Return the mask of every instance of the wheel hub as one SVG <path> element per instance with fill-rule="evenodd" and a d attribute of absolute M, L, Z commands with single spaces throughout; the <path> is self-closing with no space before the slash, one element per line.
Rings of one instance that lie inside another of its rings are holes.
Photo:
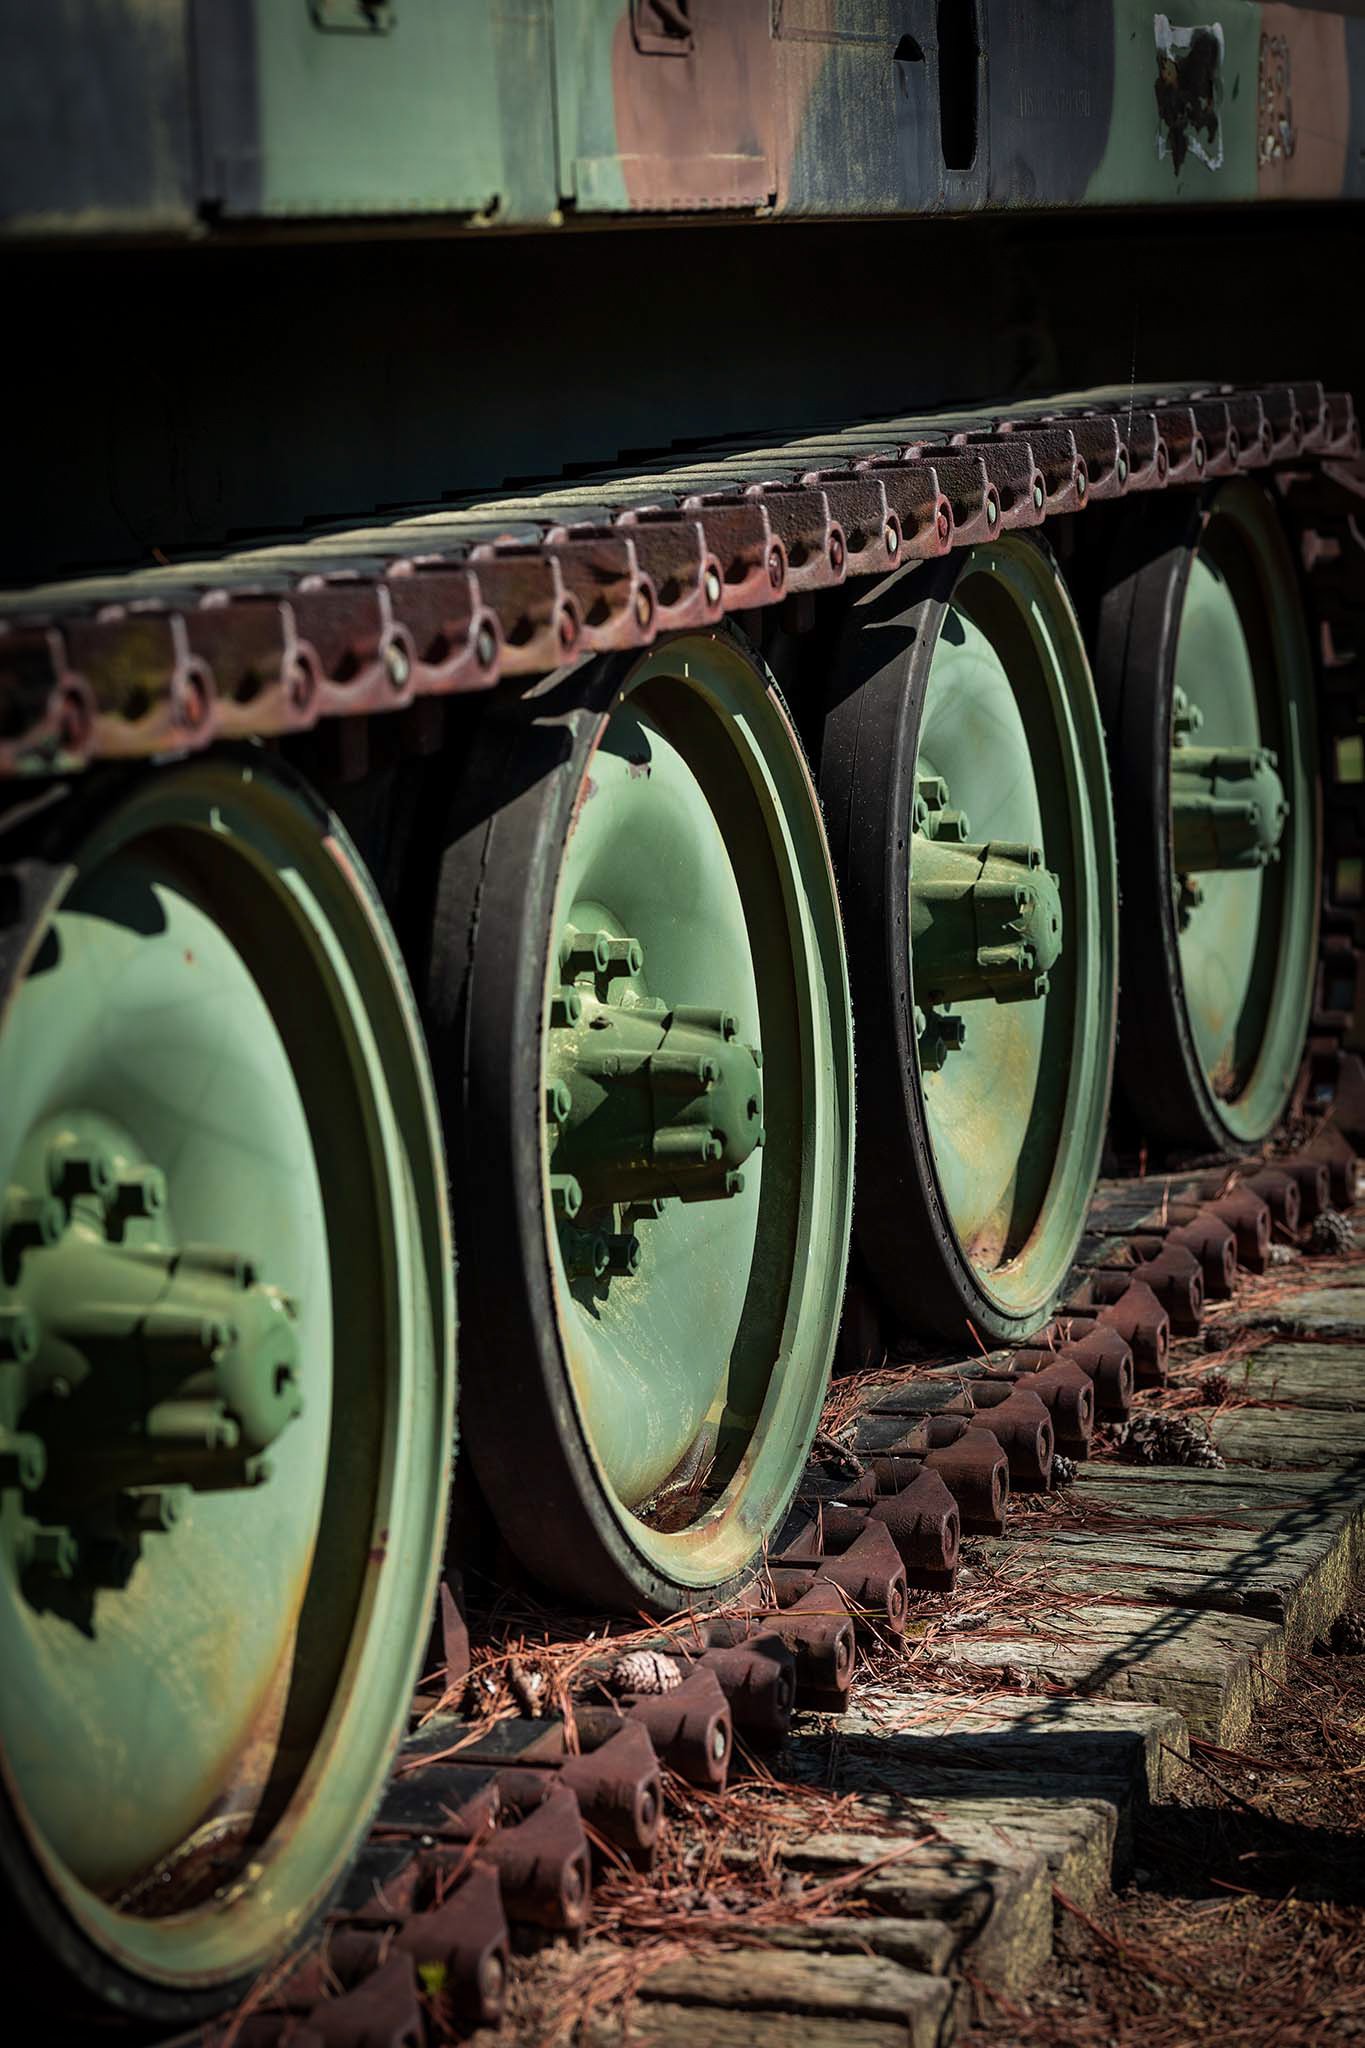
<path fill-rule="evenodd" d="M 1277 860 L 1290 809 L 1274 752 L 1265 746 L 1192 746 L 1188 735 L 1203 726 L 1203 712 L 1177 688 L 1173 705 L 1170 796 L 1173 855 L 1182 928 L 1203 899 L 1202 887 L 1190 879 L 1201 872 L 1255 870 Z"/>
<path fill-rule="evenodd" d="M 947 782 L 940 776 L 919 777 L 911 867 L 911 937 L 917 986 L 927 1001 L 914 1009 L 921 1066 L 940 1072 L 948 1056 L 966 1043 L 966 1020 L 946 1013 L 945 1004 L 988 1000 L 1007 1003 L 1037 1000 L 1049 993 L 1049 974 L 1062 952 L 1062 910 L 1059 877 L 1045 868 L 1042 848 L 1025 842 L 996 841 L 968 845 L 966 815 L 949 807 Z"/>
<path fill-rule="evenodd" d="M 270 1474 L 264 1453 L 301 1411 L 294 1301 L 259 1282 L 250 1263 L 229 1249 L 173 1243 L 166 1212 L 166 1181 L 161 1169 L 137 1159 L 129 1142 L 102 1117 L 70 1116 L 33 1135 L 22 1170 L 38 1186 L 10 1185 L 0 1243 L 9 1296 L 0 1335 L 5 1361 L 0 1387 L 0 1415 L 6 1483 L 19 1485 L 27 1499 L 15 1533 L 16 1560 L 28 1578 L 84 1579 L 92 1586 L 126 1586 L 145 1535 L 175 1527 L 186 1491 L 217 1492 L 260 1485 Z"/>
<path fill-rule="evenodd" d="M 565 982 L 552 998 L 547 1097 L 553 1198 L 563 1220 L 608 1209 L 658 1213 L 658 1206 L 673 1198 L 688 1202 L 732 1198 L 744 1190 L 740 1167 L 764 1141 L 760 1050 L 740 1040 L 737 1019 L 727 1011 L 667 1003 L 643 992 L 644 954 L 639 942 L 600 929 L 586 934 L 571 922 L 561 943 L 560 959 L 569 971 L 583 963 L 575 980 Z M 639 1257 L 623 1246 L 614 1250 L 611 1269 L 633 1271 Z"/>

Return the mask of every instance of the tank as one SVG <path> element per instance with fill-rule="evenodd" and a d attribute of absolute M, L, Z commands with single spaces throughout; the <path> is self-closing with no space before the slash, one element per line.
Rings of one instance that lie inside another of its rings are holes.
<path fill-rule="evenodd" d="M 1024 1344 L 1064 1300 L 1101 1165 L 1266 1155 L 1330 1101 L 1341 1129 L 1365 1131 L 1357 999 L 1365 809 L 1359 244 L 1365 188 L 1365 9 L 1225 0 L 1207 23 L 1118 0 L 527 0 L 81 0 L 0 13 L 0 204 L 19 374 L 0 630 L 0 1635 L 0 1887 L 47 2013 L 138 2039 L 206 2023 L 306 1936 L 352 1862 L 380 1798 L 429 1646 L 438 1582 L 529 1583 L 568 1613 L 668 1615 L 724 1602 L 761 1566 L 803 1472 L 832 1372 L 879 1362 L 888 1339 L 971 1349 Z"/>

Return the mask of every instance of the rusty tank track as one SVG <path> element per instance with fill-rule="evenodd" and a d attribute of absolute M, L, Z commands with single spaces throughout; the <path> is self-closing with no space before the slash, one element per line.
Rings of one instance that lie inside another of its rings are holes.
<path fill-rule="evenodd" d="M 1351 398 L 1305 382 L 1244 389 L 1182 387 L 1080 394 L 1032 405 L 891 418 L 782 439 L 760 436 L 671 454 L 652 469 L 613 467 L 516 495 L 397 509 L 369 523 L 329 526 L 230 553 L 53 585 L 0 599 L 0 777 L 198 748 L 222 738 L 276 738 L 307 731 L 323 720 L 363 718 L 548 672 L 593 653 L 648 646 L 659 636 L 825 589 L 1138 492 L 1190 487 L 1237 473 L 1269 472 L 1292 486 L 1349 496 L 1359 489 L 1360 432 Z"/>
<path fill-rule="evenodd" d="M 1093 1201 L 1067 1308 L 1027 1348 L 973 1359 L 927 1360 L 917 1376 L 876 1397 L 837 1438 L 820 1437 L 784 1532 L 744 1603 L 622 1642 L 576 1656 L 571 1682 L 573 1731 L 558 1712 L 489 1720 L 472 1711 L 485 1662 L 470 1673 L 468 1634 L 448 1586 L 442 1589 L 434 1674 L 415 1701 L 414 1722 L 372 1831 L 313 1948 L 221 2029 L 179 2037 L 180 2048 L 230 2039 L 234 2048 L 360 2048 L 379 2039 L 418 2048 L 499 2020 L 512 1946 L 590 1928 L 594 1870 L 653 1866 L 670 1774 L 707 1795 L 723 1794 L 737 1755 L 771 1752 L 801 1709 L 837 1713 L 847 1704 L 862 1650 L 903 1636 L 915 1593 L 952 1591 L 963 1533 L 1001 1534 L 1011 1491 L 1048 1491 L 1087 1455 L 1096 1420 L 1123 1421 L 1137 1388 L 1163 1385 L 1172 1337 L 1198 1334 L 1206 1301 L 1228 1296 L 1240 1269 L 1264 1273 L 1274 1240 L 1302 1239 L 1320 1215 L 1352 1206 L 1358 1165 L 1353 1147 L 1328 1121 L 1304 1150 L 1275 1159 L 1102 1184 Z"/>

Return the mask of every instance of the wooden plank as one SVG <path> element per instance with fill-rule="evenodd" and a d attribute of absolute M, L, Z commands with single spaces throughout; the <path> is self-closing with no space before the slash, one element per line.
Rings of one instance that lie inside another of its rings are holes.
<path fill-rule="evenodd" d="M 1219 1322 L 1220 1330 L 1231 1326 L 1246 1329 L 1264 1328 L 1307 1337 L 1329 1335 L 1334 1339 L 1365 1345 L 1365 1285 L 1359 1279 L 1343 1284 L 1324 1286 L 1284 1294 L 1269 1302 L 1239 1304 L 1235 1315 Z"/>
<path fill-rule="evenodd" d="M 824 2015 L 803 2015 L 798 2031 L 788 2013 L 740 2012 L 717 2007 L 706 2008 L 703 2022 L 696 2007 L 637 2001 L 621 2011 L 585 2019 L 573 2037 L 579 2048 L 698 2048 L 703 2036 L 707 2048 L 793 2048 L 798 2037 L 801 2048 L 936 2048 L 943 2037 L 938 2023 L 916 2029 L 910 2016 L 881 2021 Z M 474 2048 L 505 2048 L 507 2034 L 483 2031 L 472 2037 Z"/>
<path fill-rule="evenodd" d="M 1243 1463 L 1285 1469 L 1296 1467 L 1321 1468 L 1345 1466 L 1365 1458 L 1365 1413 L 1326 1413 L 1290 1408 L 1280 1410 L 1234 1409 L 1212 1418 L 1209 1432 L 1223 1456 Z"/>
<path fill-rule="evenodd" d="M 933 1827 L 941 1838 L 968 1853 L 989 1859 L 1003 1844 L 1025 1854 L 1036 1851 L 1047 1863 L 1050 1880 L 1083 1906 L 1095 1903 L 1109 1889 L 1118 1829 L 1118 1798 L 1074 1797 L 1074 1781 L 1023 1776 L 978 1789 L 963 1783 L 961 1775 L 913 1772 L 892 1762 L 849 1756 L 839 1776 L 839 1789 L 857 1790 L 861 1794 L 854 1818 L 870 1827 L 898 1818 Z"/>
<path fill-rule="evenodd" d="M 1351 1490 L 1341 1511 L 1315 1517 L 1291 1514 L 1250 1529 L 1173 1526 L 1165 1532 L 1143 1521 L 1137 1531 L 1056 1527 L 1024 1537 L 1008 1548 L 1008 1566 L 1035 1598 L 1062 1595 L 1128 1600 L 1256 1615 L 1283 1623 L 1294 1646 L 1310 1643 L 1326 1627 L 1348 1598 L 1350 1585 L 1365 1556 L 1365 1486 Z"/>
<path fill-rule="evenodd" d="M 1355 1345 L 1320 1344 L 1307 1339 L 1270 1344 L 1226 1368 L 1234 1394 L 1251 1394 L 1258 1400 L 1290 1403 L 1294 1408 L 1365 1410 L 1365 1363 Z"/>
<path fill-rule="evenodd" d="M 782 1950 L 814 1951 L 824 1954 L 878 1954 L 909 1969 L 937 1976 L 947 1975 L 961 1947 L 960 1932 L 939 1921 L 838 1915 L 800 1926 L 773 1926 L 760 1931 L 763 1943 Z"/>
<path fill-rule="evenodd" d="M 1076 1605 L 1064 1619 L 1050 1617 L 1046 1630 L 1023 1623 L 960 1635 L 935 1652 L 936 1661 L 948 1666 L 966 1665 L 979 1672 L 1024 1672 L 1074 1691 L 1151 1702 L 1179 1711 L 1192 1734 L 1232 1747 L 1244 1737 L 1265 1680 L 1281 1681 L 1287 1664 L 1284 1629 L 1259 1617 L 1177 1608 L 1116 1603 Z"/>
<path fill-rule="evenodd" d="M 1135 1795 L 1158 1799 L 1170 1768 L 1170 1750 L 1187 1753 L 1189 1739 L 1182 1717 L 1172 1709 L 1143 1703 L 1105 1699 L 1007 1695 L 986 1700 L 972 1694 L 956 1699 L 863 1685 L 840 1724 L 844 1753 L 858 1749 L 860 1735 L 875 1738 L 875 1754 L 907 1768 L 987 1774 L 989 1783 L 1004 1775 L 1073 1779 L 1077 1796 L 1083 1796 L 1091 1779 L 1109 1786 L 1126 1783 Z"/>
<path fill-rule="evenodd" d="M 1173 1503 L 1178 1510 L 1221 1512 L 1239 1519 L 1248 1514 L 1272 1518 L 1288 1510 L 1328 1508 L 1362 1492 L 1361 1476 L 1346 1478 L 1334 1473 L 1283 1473 L 1195 1467 L 1161 1467 L 1117 1462 L 1083 1465 L 1074 1486 L 1075 1497 L 1083 1500 L 1089 1493 L 1114 1494 L 1135 1503 L 1143 1496 L 1159 1507 L 1163 1501 Z"/>
<path fill-rule="evenodd" d="M 713 1954 L 700 1951 L 656 1969 L 639 1984 L 638 1998 L 683 2007 L 723 2008 L 733 2013 L 814 2015 L 847 2020 L 900 2022 L 909 2026 L 911 2042 L 935 2042 L 953 1994 L 945 1979 L 912 1971 L 881 1956 L 765 1950 L 747 1947 L 737 1952 Z M 694 2043 L 711 2018 L 708 2011 L 705 2019 L 694 2013 Z"/>
<path fill-rule="evenodd" d="M 1045 1965 L 1050 1954 L 1052 1914 L 1050 1881 L 1046 1859 L 1032 1848 L 1016 1848 L 1001 1840 L 979 1855 L 951 1843 L 919 1842 L 908 1856 L 869 1871 L 852 1886 L 849 1895 L 870 1905 L 878 1916 L 938 1920 L 958 1931 L 973 1974 L 1006 1990 L 1024 1988 Z M 778 1844 L 778 1861 L 792 1869 L 843 1875 L 877 1862 L 905 1842 L 904 1833 L 843 1831 L 785 1838 Z M 749 1852 L 736 1851 L 726 1861 L 748 1861 Z"/>

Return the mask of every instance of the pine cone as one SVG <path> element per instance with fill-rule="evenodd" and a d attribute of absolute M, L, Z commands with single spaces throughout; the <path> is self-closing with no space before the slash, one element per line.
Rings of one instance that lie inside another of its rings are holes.
<path fill-rule="evenodd" d="M 1359 1612 L 1349 1610 L 1337 1617 L 1332 1626 L 1329 1639 L 1332 1649 L 1337 1655 L 1365 1656 L 1365 1616 Z"/>
<path fill-rule="evenodd" d="M 1054 1455 L 1052 1470 L 1052 1483 L 1054 1488 L 1073 1483 L 1077 1476 L 1078 1467 L 1076 1461 L 1061 1453 Z"/>
<path fill-rule="evenodd" d="M 672 1691 L 682 1683 L 682 1673 L 678 1665 L 663 1653 L 647 1650 L 638 1650 L 623 1655 L 614 1666 L 610 1678 L 611 1689 L 620 1695 L 658 1696 Z"/>
<path fill-rule="evenodd" d="M 1199 1376 L 1198 1387 L 1203 1403 L 1216 1407 L 1228 1399 L 1231 1391 L 1231 1380 L 1226 1370 L 1219 1367 L 1210 1367 Z"/>
<path fill-rule="evenodd" d="M 1350 1220 L 1335 1210 L 1326 1210 L 1313 1221 L 1309 1233 L 1309 1243 L 1311 1251 L 1321 1254 L 1345 1253 L 1352 1249 L 1356 1241 L 1356 1232 Z"/>
<path fill-rule="evenodd" d="M 1129 1462 L 1157 1465 L 1180 1465 L 1221 1470 L 1225 1462 L 1208 1436 L 1206 1425 L 1186 1416 L 1155 1410 L 1145 1410 L 1131 1418 L 1119 1436 L 1118 1447 Z"/>

